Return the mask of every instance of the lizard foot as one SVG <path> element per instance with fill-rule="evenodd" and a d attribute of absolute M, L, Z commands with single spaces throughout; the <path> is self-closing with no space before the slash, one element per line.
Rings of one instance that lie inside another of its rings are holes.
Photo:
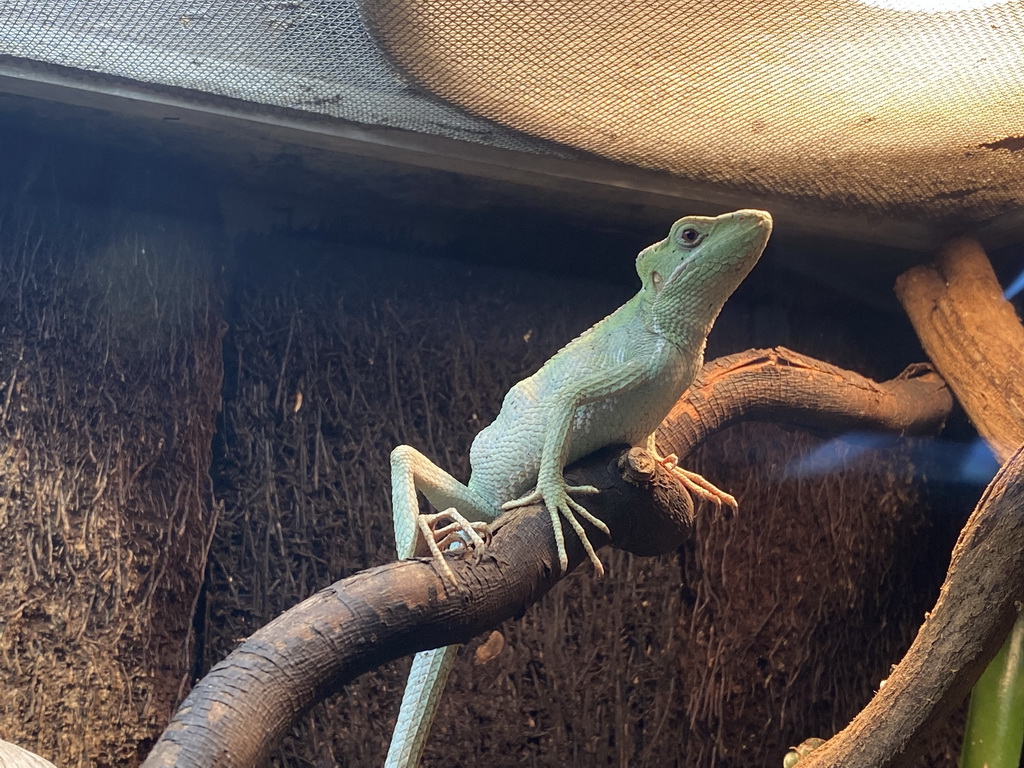
<path fill-rule="evenodd" d="M 661 464 L 672 471 L 675 476 L 688 491 L 699 498 L 709 502 L 720 508 L 723 504 L 735 511 L 738 511 L 738 503 L 732 495 L 720 489 L 697 473 L 686 470 L 678 465 L 678 458 L 674 453 L 659 459 Z"/>
<path fill-rule="evenodd" d="M 801 760 L 823 744 L 826 740 L 819 738 L 809 738 L 804 741 L 798 746 L 791 747 L 789 752 L 785 756 L 783 762 L 783 768 L 794 768 Z"/>
<path fill-rule="evenodd" d="M 606 524 L 569 496 L 570 493 L 593 494 L 599 492 L 595 486 L 568 486 L 563 483 L 556 488 L 545 493 L 539 488 L 524 496 L 501 505 L 504 511 L 540 502 L 544 503 L 551 517 L 558 554 L 561 573 L 565 573 L 568 567 L 568 562 L 560 516 L 567 520 L 581 541 L 598 577 L 603 577 L 605 570 L 577 516 L 582 517 L 604 533 L 610 536 L 610 531 Z"/>
<path fill-rule="evenodd" d="M 469 521 L 453 507 L 442 512 L 417 516 L 417 525 L 429 551 L 441 573 L 457 586 L 459 585 L 454 572 L 443 557 L 443 550 L 471 549 L 479 554 L 486 546 L 485 536 L 489 538 L 489 529 L 486 523 Z"/>

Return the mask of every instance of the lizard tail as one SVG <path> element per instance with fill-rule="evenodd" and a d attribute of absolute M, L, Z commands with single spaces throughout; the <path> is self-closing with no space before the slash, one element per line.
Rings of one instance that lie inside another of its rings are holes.
<path fill-rule="evenodd" d="M 448 677 L 459 646 L 454 645 L 415 654 L 400 708 L 399 714 L 385 763 L 385 768 L 414 768 L 418 765 Z"/>

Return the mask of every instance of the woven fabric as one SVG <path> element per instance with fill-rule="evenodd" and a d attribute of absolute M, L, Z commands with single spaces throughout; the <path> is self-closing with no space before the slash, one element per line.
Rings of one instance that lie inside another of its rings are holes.
<path fill-rule="evenodd" d="M 967 11 L 936 13 L 900 11 L 850 0 L 751 0 L 676 2 L 639 0 L 367 0 L 367 17 L 391 57 L 406 74 L 443 98 L 512 128 L 631 164 L 668 171 L 688 179 L 772 195 L 921 216 L 961 215 L 978 221 L 1020 206 L 1024 195 L 1024 2 L 1010 2 Z"/>
<path fill-rule="evenodd" d="M 0 53 L 165 86 L 175 86 L 264 105 L 289 108 L 373 125 L 394 127 L 536 153 L 559 153 L 557 149 L 445 104 L 414 86 L 394 69 L 369 34 L 355 0 L 72 0 L 0 0 Z"/>

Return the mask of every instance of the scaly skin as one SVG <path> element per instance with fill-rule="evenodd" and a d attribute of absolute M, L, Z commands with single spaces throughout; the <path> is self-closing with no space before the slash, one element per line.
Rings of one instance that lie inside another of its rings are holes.
<path fill-rule="evenodd" d="M 495 519 L 500 511 L 543 501 L 551 516 L 562 570 L 568 567 L 561 520 L 567 521 L 582 541 L 599 575 L 605 572 L 579 521 L 581 517 L 607 533 L 607 527 L 571 496 L 595 493 L 595 488 L 567 486 L 562 476 L 566 465 L 604 446 L 621 443 L 653 448 L 653 432 L 688 387 L 702 364 L 707 336 L 724 303 L 757 262 L 772 230 L 771 215 L 746 209 L 717 217 L 686 217 L 676 222 L 665 239 L 641 251 L 635 263 L 643 287 L 624 305 L 562 348 L 536 373 L 513 387 L 507 394 L 496 420 L 478 434 L 471 447 L 471 478 L 465 486 L 409 446 L 400 446 L 392 452 L 392 488 L 394 521 L 399 558 L 414 556 L 417 542 L 433 530 L 421 523 L 416 493 L 419 489 L 435 509 L 461 513 L 457 523 L 473 546 L 480 547 L 478 524 Z M 455 648 L 449 648 L 417 655 L 386 762 L 387 768 L 417 766 Z M 696 495 L 719 503 L 736 501 L 700 476 L 677 468 L 677 478 Z M 431 537 L 426 541 L 443 573 L 455 584 L 455 578 Z M 674 467 L 675 457 L 664 457 L 665 464 Z"/>

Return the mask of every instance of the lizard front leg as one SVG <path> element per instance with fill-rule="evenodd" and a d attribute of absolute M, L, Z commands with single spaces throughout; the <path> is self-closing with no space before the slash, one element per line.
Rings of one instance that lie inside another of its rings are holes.
<path fill-rule="evenodd" d="M 564 573 L 568 567 L 568 559 L 561 522 L 561 518 L 567 520 L 580 539 L 589 558 L 593 564 L 598 577 L 603 577 L 605 571 L 603 565 L 577 516 L 582 517 L 606 534 L 611 535 L 607 525 L 570 496 L 570 493 L 592 494 L 599 492 L 595 486 L 571 486 L 566 484 L 559 475 L 558 479 L 538 479 L 538 486 L 531 493 L 502 505 L 502 510 L 509 510 L 539 502 L 544 504 L 551 518 L 561 572 Z"/>
<path fill-rule="evenodd" d="M 604 576 L 604 567 L 577 516 L 584 518 L 600 530 L 610 535 L 607 525 L 589 512 L 578 502 L 571 498 L 570 493 L 594 494 L 599 490 L 592 486 L 570 486 L 564 481 L 563 473 L 573 415 L 578 407 L 578 397 L 554 406 L 545 437 L 536 486 L 532 492 L 502 505 L 503 511 L 539 502 L 544 504 L 551 518 L 561 573 L 568 569 L 568 561 L 561 519 L 568 521 L 580 540 L 599 577 Z"/>
<path fill-rule="evenodd" d="M 559 397 L 551 399 L 538 472 L 537 485 L 532 492 L 520 498 L 503 504 L 502 509 L 511 509 L 542 501 L 551 516 L 561 571 L 566 572 L 568 561 L 560 519 L 565 519 L 577 534 L 598 575 L 603 576 L 604 568 L 578 518 L 583 518 L 609 536 L 608 526 L 571 497 L 570 493 L 594 494 L 599 490 L 592 486 L 570 486 L 566 484 L 563 474 L 573 440 L 577 437 L 573 433 L 573 419 L 582 406 L 631 391 L 649 379 L 650 371 L 640 362 L 633 360 L 617 366 L 609 366 L 581 377 Z"/>

